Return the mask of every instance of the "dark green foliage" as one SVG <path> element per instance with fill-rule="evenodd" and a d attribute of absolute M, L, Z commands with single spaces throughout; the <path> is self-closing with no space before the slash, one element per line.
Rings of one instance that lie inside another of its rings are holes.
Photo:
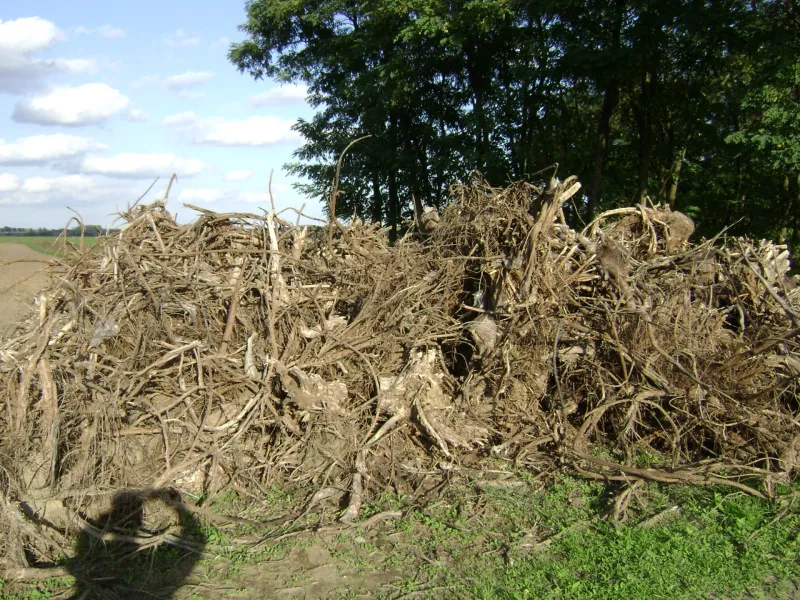
<path fill-rule="evenodd" d="M 232 46 L 229 59 L 244 73 L 306 83 L 318 115 L 296 125 L 306 141 L 288 169 L 309 179 L 302 189 L 312 197 L 325 198 L 337 157 L 350 141 L 365 134 L 373 136 L 353 148 L 346 158 L 337 213 L 381 220 L 396 229 L 414 205 L 442 205 L 449 185 L 479 170 L 493 185 L 545 176 L 536 172 L 557 161 L 560 175 L 577 174 L 585 187 L 570 216 L 577 219 L 648 196 L 694 216 L 703 235 L 732 225 L 732 232 L 800 244 L 800 14 L 796 0 L 724 0 L 715 3 L 686 0 L 608 0 L 537 2 L 526 0 L 371 0 L 252 0 L 247 3 L 246 41 Z"/>

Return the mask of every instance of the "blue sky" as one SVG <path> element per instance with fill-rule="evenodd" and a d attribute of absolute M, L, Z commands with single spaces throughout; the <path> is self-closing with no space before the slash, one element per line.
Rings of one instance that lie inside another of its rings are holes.
<path fill-rule="evenodd" d="M 301 141 L 290 128 L 295 119 L 312 117 L 303 87 L 256 80 L 238 72 L 226 57 L 230 42 L 244 39 L 236 27 L 245 21 L 244 1 L 190 2 L 182 0 L 125 2 L 4 0 L 0 6 L 0 226 L 62 227 L 76 210 L 86 223 L 111 225 L 116 211 L 133 202 L 160 176 L 146 200 L 161 198 L 173 171 L 179 178 L 171 191 L 167 207 L 183 221 L 193 218 L 184 201 L 220 211 L 258 212 L 270 206 L 267 193 L 270 171 L 274 168 L 273 193 L 278 209 L 305 203 L 308 214 L 321 216 L 320 202 L 303 198 L 290 187 L 293 181 L 282 168 Z"/>

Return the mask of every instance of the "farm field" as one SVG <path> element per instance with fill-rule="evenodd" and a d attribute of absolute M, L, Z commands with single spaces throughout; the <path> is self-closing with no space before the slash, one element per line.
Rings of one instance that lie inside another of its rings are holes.
<path fill-rule="evenodd" d="M 20 321 L 28 317 L 34 296 L 44 287 L 46 280 L 44 269 L 51 257 L 27 245 L 13 242 L 0 238 L 4 243 L 0 243 L 0 340 Z"/>
<path fill-rule="evenodd" d="M 0 236 L 0 245 L 9 244 L 17 244 L 25 246 L 37 252 L 48 255 L 59 256 L 63 254 L 63 238 L 50 236 Z M 84 245 L 91 246 L 95 244 L 98 238 L 94 237 L 86 237 L 83 241 Z M 68 241 L 77 247 L 80 245 L 81 241 L 80 237 L 69 237 Z"/>
<path fill-rule="evenodd" d="M 52 236 L 0 236 L 0 338 L 9 332 L 11 328 L 30 313 L 34 296 L 44 287 L 46 280 L 44 269 L 51 258 L 62 258 L 65 253 L 63 238 Z M 90 247 L 96 243 L 97 238 L 88 237 L 83 240 L 86 247 Z M 70 237 L 69 242 L 79 248 L 81 242 L 80 238 Z"/>

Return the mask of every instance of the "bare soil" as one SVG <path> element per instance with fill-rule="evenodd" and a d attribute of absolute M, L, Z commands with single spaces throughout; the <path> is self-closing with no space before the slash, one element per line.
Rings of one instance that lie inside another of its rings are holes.
<path fill-rule="evenodd" d="M 0 339 L 11 335 L 18 324 L 25 319 L 32 309 L 34 297 L 43 289 L 46 283 L 46 275 L 44 270 L 51 258 L 44 254 L 35 251 L 21 244 L 11 243 L 0 244 Z M 26 261 L 24 262 L 8 262 L 10 261 Z"/>

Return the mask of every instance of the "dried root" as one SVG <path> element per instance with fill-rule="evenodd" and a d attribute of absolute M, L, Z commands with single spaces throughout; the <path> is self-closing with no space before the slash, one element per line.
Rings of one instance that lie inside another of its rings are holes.
<path fill-rule="evenodd" d="M 39 312 L 22 332 L 0 345 L 0 387 L 5 407 L 0 415 L 0 496 L 4 507 L 30 506 L 35 514 L 56 496 L 63 515 L 95 513 L 97 494 L 125 488 L 171 488 L 208 496 L 230 486 L 258 499 L 270 485 L 346 492 L 341 521 L 356 521 L 363 501 L 389 487 L 412 492 L 453 471 L 467 457 L 490 456 L 537 468 L 564 463 L 589 476 L 625 481 L 630 486 L 614 507 L 621 519 L 639 480 L 729 484 L 755 494 L 768 494 L 773 482 L 796 474 L 800 444 L 797 391 L 800 374 L 800 289 L 789 275 L 785 247 L 739 239 L 690 244 L 691 220 L 664 207 L 638 207 L 606 212 L 580 233 L 565 225 L 561 206 L 581 187 L 573 177 L 542 191 L 525 183 L 498 190 L 477 182 L 452 188 L 453 202 L 440 214 L 427 210 L 420 220 L 425 227 L 390 246 L 386 231 L 354 219 L 328 242 L 325 229 L 294 226 L 274 215 L 218 214 L 201 209 L 194 225 L 180 226 L 160 203 L 128 210 L 123 232 L 68 260 L 39 301 Z M 23 546 L 44 555 L 66 539 L 45 543 L 34 522 L 9 507 L 1 519 L 2 555 L 24 564 Z M 742 483 L 741 477 L 764 481 L 763 490 Z"/>

